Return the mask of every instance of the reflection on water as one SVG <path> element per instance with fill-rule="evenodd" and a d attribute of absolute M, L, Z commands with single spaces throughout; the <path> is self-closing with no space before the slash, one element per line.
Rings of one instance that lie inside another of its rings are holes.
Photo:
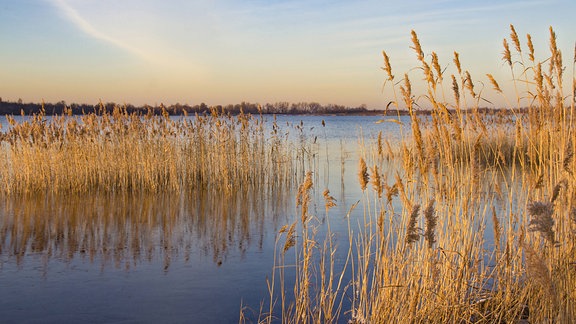
<path fill-rule="evenodd" d="M 197 191 L 180 195 L 124 194 L 93 194 L 85 196 L 59 196 L 53 195 L 8 197 L 0 203 L 0 256 L 14 259 L 18 266 L 30 254 L 41 254 L 46 262 L 52 258 L 67 261 L 77 258 L 86 258 L 93 262 L 97 261 L 106 266 L 131 268 L 143 261 L 162 262 L 165 270 L 169 269 L 172 258 L 177 256 L 189 262 L 191 251 L 194 249 L 211 256 L 216 263 L 220 264 L 225 261 L 230 252 L 243 254 L 249 246 L 261 247 L 264 234 L 269 223 L 276 224 L 284 215 L 290 201 L 290 190 L 272 187 L 268 189 L 267 199 L 261 199 L 252 192 L 240 192 L 224 197 L 215 193 Z"/>
<path fill-rule="evenodd" d="M 40 322 L 104 322 L 117 321 L 140 322 L 237 322 L 241 304 L 257 307 L 267 293 L 266 281 L 273 266 L 275 237 L 281 227 L 292 222 L 296 216 L 294 190 L 307 170 L 314 170 L 315 196 L 312 212 L 321 218 L 324 213 L 322 193 L 325 188 L 338 200 L 329 223 L 345 247 L 347 240 L 347 213 L 351 205 L 363 197 L 357 182 L 357 159 L 361 150 L 360 129 L 367 142 L 375 140 L 379 131 L 383 131 L 384 139 L 393 142 L 399 135 L 399 126 L 395 123 L 376 123 L 381 117 L 367 116 L 277 116 L 276 123 L 287 127 L 280 132 L 305 151 L 292 153 L 299 159 L 294 169 L 284 175 L 279 175 L 272 169 L 265 170 L 272 179 L 259 186 L 245 186 L 231 190 L 224 196 L 213 191 L 186 191 L 182 194 L 129 194 L 116 192 L 75 195 L 44 195 L 4 196 L 0 203 L 0 311 L 2 321 L 19 322 L 33 318 Z M 270 116 L 265 125 L 267 134 L 273 131 L 273 120 Z M 291 178 L 280 182 L 281 176 Z M 293 131 L 298 125 L 303 131 Z M 326 234 L 318 232 L 318 238 Z M 343 246 L 338 252 L 347 250 Z"/>

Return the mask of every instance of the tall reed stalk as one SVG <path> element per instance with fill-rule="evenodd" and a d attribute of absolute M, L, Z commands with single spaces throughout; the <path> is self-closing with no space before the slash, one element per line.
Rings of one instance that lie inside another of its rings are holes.
<path fill-rule="evenodd" d="M 564 67 L 555 32 L 550 28 L 549 55 L 539 62 L 529 34 L 526 53 L 515 29 L 511 26 L 510 41 L 504 40 L 504 61 L 511 70 L 515 100 L 506 99 L 509 110 L 497 113 L 485 112 L 479 105 L 485 101 L 485 91 L 460 64 L 459 54 L 454 52 L 455 71 L 441 65 L 437 54 L 426 55 L 416 33 L 412 32 L 412 45 L 421 71 L 426 85 L 426 93 L 421 96 L 412 93 L 412 78 L 406 73 L 401 83 L 394 83 L 388 56 L 384 51 L 386 80 L 393 88 L 393 103 L 400 107 L 395 88 L 399 87 L 404 107 L 410 115 L 412 134 L 399 144 L 399 154 L 390 154 L 394 159 L 383 165 L 381 145 L 363 149 L 358 168 L 359 188 L 362 192 L 363 215 L 358 216 L 360 228 L 349 225 L 349 262 L 341 271 L 349 277 L 348 289 L 335 285 L 329 295 L 350 297 L 350 309 L 333 309 L 334 315 L 313 316 L 319 301 L 310 286 L 311 248 L 321 246 L 310 234 L 306 220 L 314 218 L 307 214 L 302 219 L 299 252 L 296 256 L 297 277 L 292 311 L 282 313 L 282 322 L 335 322 L 345 314 L 349 323 L 496 323 L 504 322 L 569 323 L 576 317 L 576 187 L 573 130 L 574 93 L 564 94 Z M 507 97 L 496 79 L 488 73 L 486 82 L 501 96 Z M 450 74 L 453 101 L 445 93 L 443 80 Z M 430 119 L 422 119 L 416 110 L 424 105 L 430 107 Z M 282 298 L 283 309 L 289 299 Z M 374 190 L 367 190 L 370 183 Z"/>

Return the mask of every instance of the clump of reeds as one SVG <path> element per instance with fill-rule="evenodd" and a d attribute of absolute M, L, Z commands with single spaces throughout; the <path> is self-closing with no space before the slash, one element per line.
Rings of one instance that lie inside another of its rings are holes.
<path fill-rule="evenodd" d="M 439 323 L 500 322 L 568 322 L 576 316 L 575 230 L 574 165 L 573 116 L 574 94 L 564 95 L 563 77 L 565 70 L 554 30 L 550 29 L 549 56 L 539 63 L 530 34 L 526 36 L 526 50 L 514 27 L 510 25 L 510 40 L 504 40 L 502 58 L 512 74 L 515 101 L 506 98 L 505 89 L 492 74 L 485 74 L 495 93 L 504 97 L 508 109 L 497 112 L 482 109 L 480 104 L 485 102 L 486 89 L 462 66 L 459 53 L 454 52 L 455 71 L 443 65 L 437 53 L 427 55 L 414 31 L 411 36 L 419 70 L 426 87 L 425 93 L 419 96 L 412 92 L 412 77 L 406 74 L 401 82 L 395 83 L 388 54 L 383 52 L 386 84 L 393 87 L 391 104 L 407 110 L 411 119 L 412 135 L 400 144 L 400 152 L 383 167 L 381 142 L 359 158 L 358 182 L 363 193 L 364 215 L 358 218 L 359 228 L 356 232 L 349 224 L 351 258 L 349 292 L 336 291 L 350 296 L 350 310 L 343 310 L 351 323 L 422 322 Z M 423 212 L 425 229 L 421 230 L 420 203 L 425 197 L 432 197 Z M 384 181 L 383 170 L 395 176 L 397 182 L 391 187 Z M 425 105 L 430 107 L 430 119 L 421 119 L 418 109 Z M 486 238 L 493 235 L 495 251 L 486 251 Z M 443 81 L 449 79 L 453 97 L 445 96 Z M 402 214 L 395 213 L 393 205 L 402 204 Z M 371 192 L 365 190 L 371 179 L 375 191 Z M 289 322 L 303 319 L 290 316 L 282 320 Z M 378 179 L 369 177 L 367 165 L 374 165 L 370 172 Z M 395 87 L 399 88 L 402 101 L 397 100 Z M 427 244 L 417 243 L 423 235 Z"/>
<path fill-rule="evenodd" d="M 338 321 L 343 301 L 340 291 L 343 282 L 344 272 L 337 273 L 334 267 L 336 245 L 334 244 L 328 216 L 330 209 L 336 206 L 336 199 L 331 195 L 329 190 L 325 189 L 322 195 L 324 199 L 326 211 L 326 219 L 322 222 L 309 213 L 308 205 L 313 202 L 312 193 L 313 187 L 312 172 L 308 171 L 299 186 L 295 205 L 300 209 L 300 219 L 282 227 L 278 234 L 285 236 L 285 242 L 280 251 L 280 262 L 275 255 L 273 277 L 268 283 L 270 297 L 268 313 L 261 315 L 260 322 L 270 323 L 274 321 L 276 304 L 278 297 L 281 310 L 280 316 L 284 319 L 300 323 L 329 323 Z M 286 269 L 291 267 L 295 268 L 295 280 L 292 294 L 290 296 L 285 285 Z M 316 241 L 317 229 L 320 223 L 327 225 L 328 230 L 323 245 Z M 296 264 L 292 265 L 286 264 L 286 254 L 290 249 L 294 249 Z M 279 235 L 276 244 L 278 244 L 280 237 Z"/>
<path fill-rule="evenodd" d="M 93 191 L 120 192 L 148 191 L 153 192 L 181 192 L 200 188 L 228 192 L 291 181 L 295 166 L 294 144 L 279 136 L 266 134 L 262 118 L 242 114 L 234 116 L 214 111 L 208 115 L 200 115 L 190 118 L 172 119 L 167 116 L 159 116 L 131 114 L 121 107 L 116 107 L 112 114 L 96 112 L 77 117 L 65 115 L 50 118 L 41 114 L 29 117 L 18 123 L 8 115 L 11 126 L 0 138 L 0 193 L 74 192 L 89 192 Z"/>

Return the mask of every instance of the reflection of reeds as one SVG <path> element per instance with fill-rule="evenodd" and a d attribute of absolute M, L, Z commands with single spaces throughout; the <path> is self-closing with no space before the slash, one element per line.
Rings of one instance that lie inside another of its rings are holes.
<path fill-rule="evenodd" d="M 15 259 L 20 264 L 28 254 L 42 254 L 47 261 L 54 257 L 66 261 L 76 258 L 87 258 L 92 262 L 100 263 L 104 266 L 133 267 L 142 262 L 162 262 L 167 270 L 174 257 L 189 261 L 191 252 L 202 251 L 216 263 L 223 262 L 230 253 L 242 253 L 251 245 L 261 249 L 263 243 L 253 239 L 263 236 L 265 228 L 263 224 L 272 221 L 276 223 L 279 219 L 266 219 L 266 215 L 280 215 L 287 207 L 286 188 L 271 188 L 264 193 L 276 199 L 263 201 L 259 198 L 262 193 L 257 191 L 237 192 L 224 198 L 222 193 L 199 191 L 193 191 L 185 195 L 162 194 L 96 193 L 89 195 L 47 195 L 21 196 L 15 195 L 5 198 L 0 205 L 0 255 Z"/>

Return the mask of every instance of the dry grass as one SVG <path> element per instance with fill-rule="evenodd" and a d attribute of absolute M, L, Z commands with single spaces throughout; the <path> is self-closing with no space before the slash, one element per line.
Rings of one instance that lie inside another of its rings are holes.
<path fill-rule="evenodd" d="M 412 136 L 399 145 L 398 152 L 387 165 L 382 158 L 381 143 L 360 157 L 358 176 L 364 208 L 364 222 L 356 232 L 350 224 L 349 261 L 341 272 L 349 273 L 349 284 L 314 289 L 309 268 L 314 257 L 327 258 L 333 256 L 331 236 L 327 237 L 328 245 L 320 243 L 313 234 L 314 230 L 302 217 L 301 235 L 291 234 L 299 248 L 296 257 L 297 281 L 292 299 L 281 289 L 282 322 L 336 322 L 346 316 L 349 323 L 493 323 L 526 321 L 532 323 L 569 323 L 576 318 L 576 189 L 573 130 L 574 94 L 564 95 L 562 53 L 557 49 L 555 32 L 550 28 L 549 56 L 539 63 L 536 59 L 531 37 L 527 35 L 527 58 L 516 30 L 511 26 L 510 42 L 504 39 L 503 59 L 510 69 L 514 82 L 515 99 L 509 116 L 487 115 L 479 110 L 483 91 L 461 65 L 458 52 L 453 54 L 456 71 L 448 77 L 450 70 L 442 66 L 437 54 L 426 55 L 415 32 L 411 36 L 419 67 L 426 84 L 426 94 L 418 97 L 413 93 L 410 77 L 406 73 L 402 82 L 395 83 L 389 56 L 383 52 L 387 84 L 393 87 L 392 107 L 408 109 L 411 117 Z M 350 309 L 322 308 L 319 296 L 328 295 L 333 299 L 350 297 Z M 425 122 L 417 115 L 416 106 L 432 106 L 432 116 Z M 505 96 L 499 84 L 491 74 L 487 81 L 499 95 Z M 443 79 L 451 79 L 452 100 L 445 96 Z M 396 179 L 396 183 L 380 185 L 380 179 Z M 269 316 L 263 316 L 262 322 L 271 322 L 272 305 Z M 365 190 L 371 178 L 375 191 Z M 398 86 L 402 102 L 395 98 Z M 284 270 L 287 265 L 281 262 L 276 267 Z M 525 111 L 520 110 L 522 103 L 529 103 Z M 393 209 L 400 204 L 400 215 Z M 314 217 L 306 214 L 307 221 Z M 426 206 L 421 216 L 420 208 Z"/>
<path fill-rule="evenodd" d="M 297 158 L 298 148 L 291 145 L 281 134 L 265 134 L 263 119 L 241 114 L 236 117 L 220 114 L 215 111 L 210 115 L 187 119 L 174 120 L 167 117 L 143 116 L 128 113 L 120 107 L 116 107 L 113 114 L 89 114 L 76 118 L 65 116 L 58 116 L 49 121 L 41 114 L 19 123 L 8 117 L 11 127 L 0 139 L 0 192 L 5 193 L 115 192 L 180 192 L 192 190 L 215 190 L 219 192 L 229 192 L 290 182 L 297 170 L 294 162 Z"/>

